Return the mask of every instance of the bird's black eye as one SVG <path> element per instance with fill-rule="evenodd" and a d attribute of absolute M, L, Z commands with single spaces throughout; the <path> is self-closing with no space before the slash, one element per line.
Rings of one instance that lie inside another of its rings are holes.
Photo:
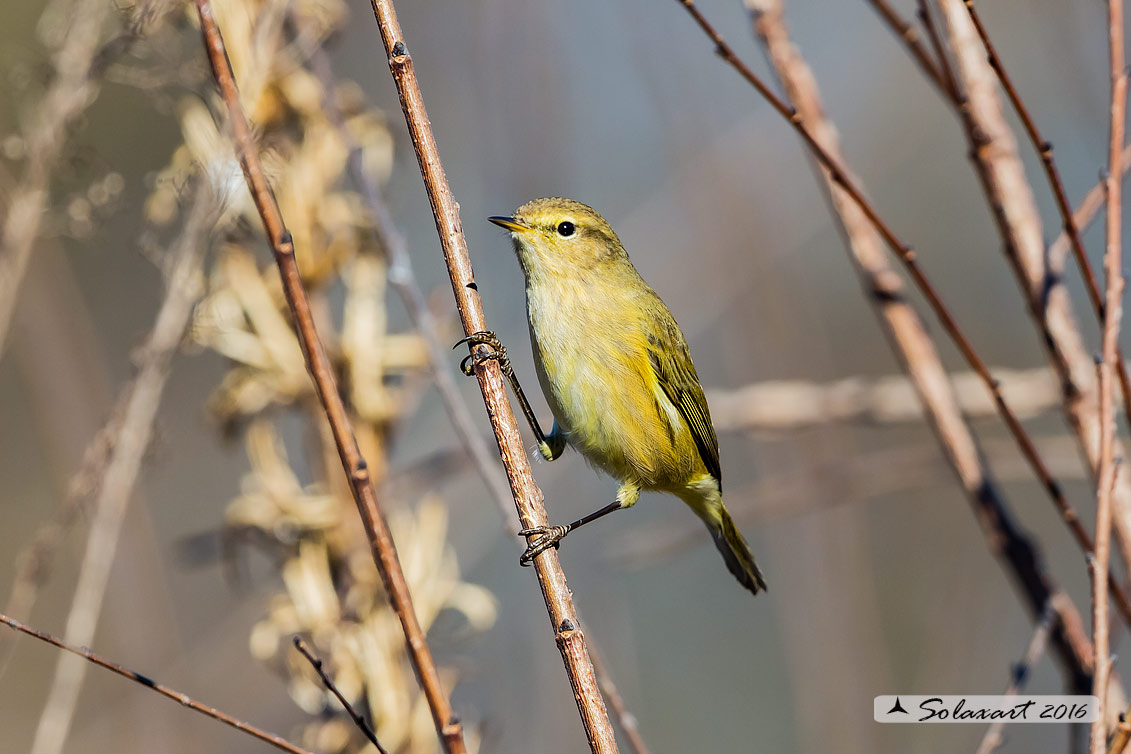
<path fill-rule="evenodd" d="M 566 237 L 572 236 L 576 229 L 574 224 L 569 221 L 562 221 L 557 227 L 557 231 L 561 236 Z"/>

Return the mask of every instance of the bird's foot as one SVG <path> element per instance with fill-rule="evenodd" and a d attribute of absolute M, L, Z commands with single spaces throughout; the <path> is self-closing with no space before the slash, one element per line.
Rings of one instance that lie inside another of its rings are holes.
<path fill-rule="evenodd" d="M 558 526 L 540 526 L 524 529 L 518 532 L 519 536 L 528 537 L 539 535 L 537 539 L 529 543 L 526 549 L 520 557 L 520 566 L 530 566 L 536 556 L 551 548 L 557 549 L 561 540 L 568 534 L 571 528 L 568 524 Z"/>
<path fill-rule="evenodd" d="M 460 363 L 460 369 L 466 376 L 473 376 L 476 367 L 488 360 L 496 360 L 504 374 L 511 374 L 511 367 L 506 348 L 492 331 L 479 331 L 459 340 L 453 347 L 453 349 L 465 344 L 472 346 L 472 352 L 462 359 Z M 479 345 L 485 346 L 492 350 L 483 353 L 474 347 Z"/>

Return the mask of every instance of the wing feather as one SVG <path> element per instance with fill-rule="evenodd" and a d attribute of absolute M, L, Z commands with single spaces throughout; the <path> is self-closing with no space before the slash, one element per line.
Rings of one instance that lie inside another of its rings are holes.
<path fill-rule="evenodd" d="M 721 471 L 717 439 L 710 417 L 708 406 L 685 340 L 677 325 L 666 308 L 662 308 L 651 324 L 648 340 L 649 360 L 663 393 L 675 407 L 690 430 L 700 456 L 707 469 L 721 485 Z"/>

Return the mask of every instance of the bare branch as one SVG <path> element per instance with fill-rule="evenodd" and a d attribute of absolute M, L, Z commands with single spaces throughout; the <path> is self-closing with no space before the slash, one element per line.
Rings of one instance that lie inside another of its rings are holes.
<path fill-rule="evenodd" d="M 48 643 L 142 685 L 186 707 L 247 734 L 280 750 L 294 754 L 312 754 L 308 751 L 290 743 L 278 736 L 265 731 L 197 701 L 148 677 L 110 661 L 85 648 L 77 646 L 28 626 L 4 614 L 0 614 L 0 622 L 12 629 Z"/>
<path fill-rule="evenodd" d="M 1109 657 L 1108 584 L 1104 577 L 1108 567 L 1112 519 L 1112 492 L 1115 482 L 1115 421 L 1113 403 L 1113 370 L 1118 361 L 1118 342 L 1122 313 L 1122 296 L 1124 285 L 1122 268 L 1121 231 L 1122 207 L 1119 161 L 1124 142 L 1127 87 L 1123 32 L 1123 0 L 1108 0 L 1110 83 L 1111 88 L 1108 169 L 1106 193 L 1105 253 L 1106 295 L 1103 310 L 1102 360 L 1099 365 L 1100 455 L 1097 486 L 1096 555 L 1092 568 L 1093 612 L 1093 642 L 1097 658 L 1093 693 L 1099 700 L 1097 718 L 1091 729 L 1091 754 L 1103 754 L 1106 748 L 1107 735 L 1105 714 L 1112 661 Z"/>
<path fill-rule="evenodd" d="M 296 649 L 307 660 L 318 675 L 326 689 L 336 697 L 356 726 L 381 754 L 388 754 L 387 750 L 381 745 L 372 727 L 364 717 L 356 711 L 325 672 L 322 660 L 314 656 L 306 647 L 299 636 L 295 636 L 292 641 Z"/>
<path fill-rule="evenodd" d="M 229 122 L 246 181 L 271 245 L 305 359 L 337 448 L 349 485 L 367 534 L 375 563 L 405 636 L 409 656 L 428 703 L 437 732 L 447 754 L 463 754 L 466 750 L 462 725 L 453 713 L 423 632 L 419 624 L 392 537 L 379 505 L 367 464 L 361 454 L 336 383 L 333 367 L 320 340 L 295 258 L 293 239 L 284 222 L 276 200 L 267 182 L 247 120 L 239 101 L 239 93 L 220 31 L 215 21 L 209 0 L 196 0 L 205 46 L 213 72 L 228 111 Z"/>

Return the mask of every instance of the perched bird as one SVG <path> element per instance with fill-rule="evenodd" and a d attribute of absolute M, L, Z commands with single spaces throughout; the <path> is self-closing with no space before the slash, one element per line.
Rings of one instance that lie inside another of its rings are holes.
<path fill-rule="evenodd" d="M 522 530 L 523 536 L 534 537 L 520 561 L 525 565 L 576 528 L 617 510 L 635 505 L 642 489 L 672 493 L 687 503 L 706 524 L 731 573 L 753 594 L 767 588 L 761 571 L 723 503 L 718 445 L 705 397 L 682 332 L 663 301 L 639 275 L 610 224 L 590 206 L 565 198 L 542 198 L 522 205 L 509 217 L 490 217 L 489 221 L 508 230 L 525 277 L 528 319 L 538 377 L 556 421 L 550 434 L 544 434 L 515 376 L 501 342 L 490 332 L 477 333 L 461 341 L 471 343 L 473 352 L 462 365 L 468 375 L 482 359 L 497 359 L 510 382 L 537 439 L 540 452 L 549 461 L 557 459 L 567 443 L 622 484 L 613 503 L 571 524 Z M 476 355 L 476 344 L 487 345 L 490 350 Z"/>

